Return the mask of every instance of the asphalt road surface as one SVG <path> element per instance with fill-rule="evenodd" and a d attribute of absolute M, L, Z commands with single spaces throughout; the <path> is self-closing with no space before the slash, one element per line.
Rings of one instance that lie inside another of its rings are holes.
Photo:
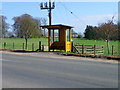
<path fill-rule="evenodd" d="M 2 87 L 5 88 L 117 88 L 118 86 L 118 64 L 116 63 L 103 62 L 93 61 L 84 60 L 72 58 L 61 58 L 66 56 L 62 56 L 58 58 L 53 58 L 56 56 L 47 57 L 43 57 L 20 55 L 16 55 L 4 53 L 2 55 Z"/>

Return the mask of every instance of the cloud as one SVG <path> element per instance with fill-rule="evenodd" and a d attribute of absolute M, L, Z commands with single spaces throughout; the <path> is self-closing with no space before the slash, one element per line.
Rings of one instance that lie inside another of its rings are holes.
<path fill-rule="evenodd" d="M 109 14 L 107 15 L 98 15 L 86 16 L 82 16 L 82 19 L 81 20 L 85 22 L 87 24 L 97 25 L 97 24 L 108 21 L 108 20 L 112 20 L 112 17 L 115 15 Z M 116 21 L 116 20 L 118 16 L 119 15 L 115 16 L 114 21 Z"/>
<path fill-rule="evenodd" d="M 118 14 L 114 15 L 112 14 L 109 14 L 105 15 L 93 15 L 81 16 L 78 18 L 74 18 L 73 21 L 72 19 L 70 24 L 75 27 L 74 28 L 75 31 L 83 33 L 86 27 L 86 25 L 89 25 L 96 26 L 101 23 L 107 22 L 108 20 L 112 20 L 113 15 L 114 16 L 114 20 L 113 20 L 115 24 L 118 20 Z"/>

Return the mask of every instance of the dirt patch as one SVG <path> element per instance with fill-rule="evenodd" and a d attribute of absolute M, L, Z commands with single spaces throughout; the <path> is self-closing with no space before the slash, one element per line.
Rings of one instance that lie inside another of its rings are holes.
<path fill-rule="evenodd" d="M 11 49 L 0 49 L 0 51 L 11 51 Z"/>
<path fill-rule="evenodd" d="M 62 54 L 60 55 L 69 56 L 73 56 L 84 57 L 88 58 L 86 57 L 91 58 L 98 58 L 103 59 L 114 60 L 118 60 L 119 61 L 120 60 L 120 56 L 102 56 L 98 55 L 100 56 L 88 55 L 80 55 L 68 54 Z"/>
<path fill-rule="evenodd" d="M 118 61 L 116 60 L 111 60 L 113 59 L 109 60 L 104 58 L 105 59 L 97 58 L 84 57 L 78 56 L 71 56 L 73 55 L 69 56 L 60 55 L 55 52 L 23 52 L 25 53 L 21 52 L 17 52 L 5 51 L 0 51 L 0 52 L 5 53 L 19 55 L 24 55 L 29 56 L 42 57 L 51 58 L 55 58 L 68 59 L 81 60 L 94 61 L 102 62 L 113 63 L 118 63 Z"/>
<path fill-rule="evenodd" d="M 35 52 L 37 51 L 33 51 L 21 50 L 17 49 L 19 50 L 15 49 L 16 50 L 8 49 L 0 49 L 0 51 L 5 51 L 14 52 L 18 53 L 16 52 L 24 53 L 28 53 Z"/>

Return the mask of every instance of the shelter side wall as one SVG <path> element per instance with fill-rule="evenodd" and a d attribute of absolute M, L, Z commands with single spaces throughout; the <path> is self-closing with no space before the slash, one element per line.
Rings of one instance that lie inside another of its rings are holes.
<path fill-rule="evenodd" d="M 60 32 L 59 33 L 59 39 L 60 45 L 64 47 L 64 51 L 65 50 L 65 46 L 66 38 L 66 32 L 65 28 L 61 28 Z"/>

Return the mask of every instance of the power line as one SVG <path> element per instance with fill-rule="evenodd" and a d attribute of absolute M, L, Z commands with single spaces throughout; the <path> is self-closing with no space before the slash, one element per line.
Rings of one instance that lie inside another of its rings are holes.
<path fill-rule="evenodd" d="M 59 1 L 64 8 L 69 11 L 69 13 L 76 17 L 79 21 L 81 21 L 77 15 L 73 13 L 70 9 L 68 9 L 66 5 L 65 5 L 60 1 Z"/>

